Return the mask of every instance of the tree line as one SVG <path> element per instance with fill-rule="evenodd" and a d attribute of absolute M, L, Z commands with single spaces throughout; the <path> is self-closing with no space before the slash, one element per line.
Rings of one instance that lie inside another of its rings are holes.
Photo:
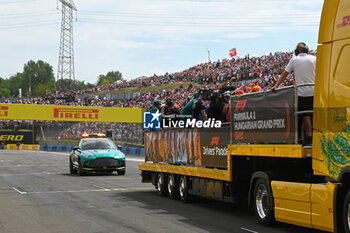
<path fill-rule="evenodd" d="M 57 90 L 61 91 L 76 90 L 81 90 L 112 83 L 119 80 L 123 81 L 122 74 L 118 71 L 111 71 L 104 75 L 103 74 L 99 75 L 95 84 L 87 83 L 79 80 L 63 79 L 56 80 L 54 75 L 52 65 L 41 60 L 36 61 L 30 60 L 24 66 L 22 72 L 19 72 L 7 79 L 1 78 L 0 76 L 0 98 L 5 97 L 44 97 L 53 94 Z"/>

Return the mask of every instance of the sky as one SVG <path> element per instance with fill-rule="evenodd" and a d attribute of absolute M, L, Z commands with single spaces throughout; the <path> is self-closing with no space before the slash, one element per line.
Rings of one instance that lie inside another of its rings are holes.
<path fill-rule="evenodd" d="M 247 54 L 258 56 L 277 51 L 292 51 L 298 42 L 302 41 L 309 45 L 310 49 L 316 49 L 319 24 L 323 1 L 319 0 L 175 0 L 94 0 L 65 0 L 74 1 L 77 11 L 74 15 L 74 51 L 75 79 L 91 83 L 96 83 L 98 76 L 111 71 L 120 71 L 124 79 L 129 80 L 143 76 L 162 75 L 181 71 L 198 64 L 230 58 L 229 49 L 236 48 L 239 57 L 243 57 Z M 61 2 L 54 0 L 0 0 L 0 77 L 9 78 L 18 72 L 22 72 L 24 64 L 31 60 L 42 60 L 53 66 L 55 77 L 57 77 L 61 23 Z"/>

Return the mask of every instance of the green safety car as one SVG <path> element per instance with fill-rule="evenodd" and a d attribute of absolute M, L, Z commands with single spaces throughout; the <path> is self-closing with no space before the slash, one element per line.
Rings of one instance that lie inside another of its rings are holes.
<path fill-rule="evenodd" d="M 100 172 L 113 173 L 113 171 L 117 171 L 118 175 L 124 175 L 126 166 L 125 159 L 125 155 L 117 147 L 112 140 L 106 138 L 103 134 L 91 135 L 84 134 L 82 139 L 79 141 L 78 146 L 74 147 L 69 157 L 69 163 L 70 173 L 73 174 L 83 175 L 88 172 Z"/>

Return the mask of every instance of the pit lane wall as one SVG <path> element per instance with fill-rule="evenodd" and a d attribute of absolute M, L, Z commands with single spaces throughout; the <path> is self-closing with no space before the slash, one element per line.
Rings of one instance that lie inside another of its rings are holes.
<path fill-rule="evenodd" d="M 144 109 L 138 108 L 129 108 L 107 107 L 84 107 L 48 105 L 36 105 L 14 104 L 0 104 L 0 119 L 9 120 L 27 120 L 60 121 L 78 121 L 101 122 L 108 122 L 131 123 L 142 123 L 143 117 L 143 113 Z"/>

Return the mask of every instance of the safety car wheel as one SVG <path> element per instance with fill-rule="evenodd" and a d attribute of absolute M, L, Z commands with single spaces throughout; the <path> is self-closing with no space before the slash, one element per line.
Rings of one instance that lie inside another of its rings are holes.
<path fill-rule="evenodd" d="M 85 172 L 83 170 L 80 159 L 79 158 L 78 163 L 77 173 L 80 177 L 81 176 L 85 175 Z"/>
<path fill-rule="evenodd" d="M 70 174 L 76 174 L 77 172 L 77 171 L 73 166 L 73 164 L 71 159 L 69 156 L 69 166 Z"/>
<path fill-rule="evenodd" d="M 118 175 L 125 175 L 125 172 L 127 171 L 123 170 L 118 171 L 120 170 L 117 171 Z"/>

